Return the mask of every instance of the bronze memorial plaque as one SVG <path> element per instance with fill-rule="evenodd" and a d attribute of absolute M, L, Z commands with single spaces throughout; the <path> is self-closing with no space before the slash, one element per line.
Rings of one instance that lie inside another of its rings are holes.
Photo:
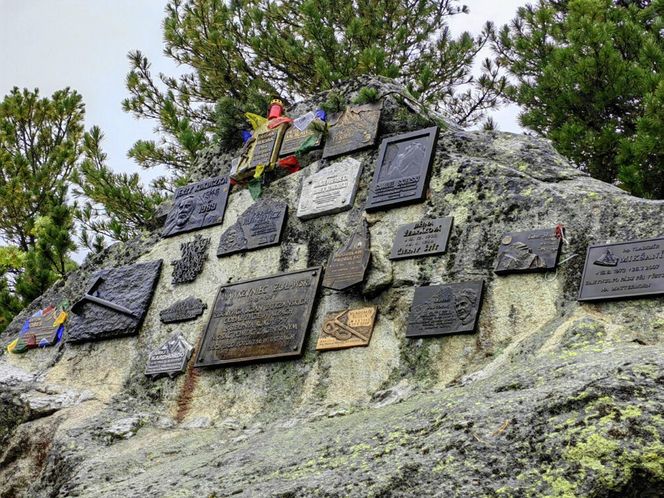
<path fill-rule="evenodd" d="M 250 170 L 253 170 L 260 165 L 264 165 L 266 166 L 276 161 L 276 156 L 275 149 L 277 146 L 277 142 L 280 135 L 278 129 L 273 129 L 265 132 L 261 133 L 256 136 L 256 141 L 250 165 Z"/>
<path fill-rule="evenodd" d="M 162 237 L 167 237 L 182 233 L 191 231 L 222 223 L 227 202 L 230 186 L 229 177 L 214 177 L 176 189 L 174 199 L 174 203 L 166 219 L 162 232 Z"/>
<path fill-rule="evenodd" d="M 328 133 L 323 151 L 323 159 L 337 156 L 374 145 L 377 135 L 381 112 L 381 104 L 366 104 L 358 106 L 349 106 L 343 111 L 330 116 L 328 120 Z"/>
<path fill-rule="evenodd" d="M 475 331 L 481 303 L 484 281 L 479 281 L 421 287 L 416 288 L 407 324 L 406 336 L 411 338 L 462 333 L 471 333 Z"/>
<path fill-rule="evenodd" d="M 592 301 L 634 297 L 664 295 L 664 237 L 659 238 L 593 246 L 588 248 L 578 300 L 583 301 Z"/>
<path fill-rule="evenodd" d="M 317 148 L 321 147 L 323 134 L 321 132 L 307 128 L 300 130 L 295 125 L 291 125 L 286 131 L 282 142 L 279 155 L 282 157 L 294 154 L 301 147 L 307 143 L 310 148 Z"/>
<path fill-rule="evenodd" d="M 432 127 L 384 139 L 381 143 L 376 167 L 366 203 L 366 211 L 377 210 L 419 202 L 425 199 L 428 187 L 431 167 L 438 134 L 438 127 Z"/>
<path fill-rule="evenodd" d="M 342 290 L 363 281 L 364 277 L 370 258 L 368 225 L 366 220 L 362 220 L 361 226 L 348 240 L 345 245 L 338 249 L 330 256 L 325 270 L 325 274 L 322 285 L 327 288 L 338 290 Z"/>
<path fill-rule="evenodd" d="M 316 348 L 318 350 L 331 350 L 355 347 L 360 346 L 368 346 L 374 326 L 377 309 L 376 305 L 363 308 L 352 309 L 330 312 L 325 315 L 321 332 Z"/>
<path fill-rule="evenodd" d="M 299 357 L 310 321 L 320 279 L 321 267 L 307 269 L 225 285 L 218 291 L 209 321 L 201 341 L 201 345 L 196 361 L 196 367 L 234 364 L 262 360 Z"/>
<path fill-rule="evenodd" d="M 193 350 L 193 348 L 184 338 L 181 334 L 177 333 L 168 339 L 168 341 L 155 350 L 150 353 L 146 364 L 145 375 L 154 378 L 162 374 L 168 375 L 174 377 L 176 374 L 184 372 L 185 368 Z"/>
<path fill-rule="evenodd" d="M 221 256 L 279 244 L 287 210 L 287 203 L 278 200 L 267 198 L 261 198 L 252 205 L 238 218 L 237 222 L 227 229 L 221 236 L 216 256 Z"/>
<path fill-rule="evenodd" d="M 519 272 L 529 272 L 544 271 L 556 268 L 562 243 L 562 239 L 557 237 L 555 228 L 516 232 L 510 232 L 503 234 L 498 254 L 496 259 L 494 273 L 503 274 Z"/>
<path fill-rule="evenodd" d="M 398 228 L 391 252 L 390 259 L 394 260 L 439 254 L 443 253 L 446 251 L 453 221 L 453 217 L 444 217 L 436 219 L 427 219 L 414 223 L 403 225 Z"/>

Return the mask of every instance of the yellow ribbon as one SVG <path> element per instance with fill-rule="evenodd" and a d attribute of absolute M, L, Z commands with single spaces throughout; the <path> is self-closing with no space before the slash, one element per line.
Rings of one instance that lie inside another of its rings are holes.
<path fill-rule="evenodd" d="M 266 124 L 268 120 L 265 118 L 260 116 L 253 113 L 246 112 L 244 115 L 250 123 L 254 131 L 255 131 Z"/>

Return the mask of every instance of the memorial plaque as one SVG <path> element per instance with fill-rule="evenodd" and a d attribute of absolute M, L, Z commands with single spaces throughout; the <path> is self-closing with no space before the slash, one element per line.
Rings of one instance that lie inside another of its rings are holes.
<path fill-rule="evenodd" d="M 169 307 L 160 311 L 160 319 L 162 323 L 172 323 L 193 320 L 202 315 L 205 309 L 207 309 L 207 305 L 199 299 L 191 296 L 183 300 L 178 301 Z"/>
<path fill-rule="evenodd" d="M 558 261 L 562 240 L 556 234 L 555 228 L 517 232 L 510 232 L 503 234 L 498 254 L 496 260 L 494 272 L 498 274 L 545 271 L 556 267 Z"/>
<path fill-rule="evenodd" d="M 644 296 L 664 295 L 664 237 L 659 238 L 593 246 L 588 248 L 578 300 L 583 301 L 593 301 Z"/>
<path fill-rule="evenodd" d="M 92 277 L 90 286 L 82 298 L 71 307 L 70 323 L 67 330 L 67 342 L 81 342 L 136 334 L 139 330 L 157 284 L 162 264 L 161 260 L 135 264 L 96 272 Z"/>
<path fill-rule="evenodd" d="M 203 335 L 195 366 L 227 365 L 259 360 L 299 357 L 310 321 L 320 278 L 321 268 L 317 267 L 303 270 L 230 284 L 221 287 L 218 291 L 209 321 Z"/>
<path fill-rule="evenodd" d="M 37 311 L 25 322 L 19 334 L 18 338 L 11 342 L 7 347 L 8 352 L 17 354 L 26 352 L 30 349 L 41 348 L 52 346 L 58 343 L 61 339 L 63 335 L 65 326 L 64 325 L 68 315 L 63 309 L 52 306 L 48 306 L 47 308 Z"/>
<path fill-rule="evenodd" d="M 256 136 L 256 140 L 250 164 L 250 169 L 254 171 L 257 166 L 262 165 L 266 166 L 274 162 L 276 162 L 278 149 L 274 149 L 277 145 L 277 141 L 280 135 L 277 129 L 272 129 L 259 134 Z"/>
<path fill-rule="evenodd" d="M 471 333 L 475 331 L 481 303 L 484 281 L 475 281 L 460 283 L 420 287 L 416 288 L 407 324 L 406 337 L 421 337 L 462 333 Z"/>
<path fill-rule="evenodd" d="M 328 214 L 338 213 L 352 208 L 358 186 L 362 165 L 360 161 L 350 158 L 346 158 L 319 171 L 304 179 L 298 207 L 297 216 L 301 219 L 308 219 Z"/>
<path fill-rule="evenodd" d="M 453 217 L 445 217 L 443 218 L 423 220 L 419 222 L 403 225 L 398 228 L 392 249 L 390 259 L 394 260 L 439 254 L 443 253 L 446 251 L 453 221 Z"/>
<path fill-rule="evenodd" d="M 170 262 L 173 267 L 172 281 L 172 285 L 193 282 L 202 271 L 204 263 L 208 256 L 207 253 L 211 238 L 204 238 L 200 235 L 196 235 L 193 241 L 181 243 L 180 247 L 182 256 L 181 259 Z"/>
<path fill-rule="evenodd" d="M 251 206 L 238 218 L 237 222 L 230 227 L 221 235 L 217 256 L 221 256 L 279 244 L 281 239 L 281 235 L 287 211 L 287 203 L 274 199 L 262 198 Z"/>
<path fill-rule="evenodd" d="M 173 206 L 168 215 L 162 231 L 162 237 L 169 237 L 181 233 L 192 231 L 222 223 L 226 207 L 230 186 L 229 177 L 214 177 L 176 189 Z"/>
<path fill-rule="evenodd" d="M 348 153 L 357 150 L 373 146 L 375 142 L 381 113 L 381 104 L 366 104 L 358 106 L 349 106 L 344 111 L 330 116 L 328 120 L 328 132 L 322 158 L 328 158 Z"/>
<path fill-rule="evenodd" d="M 187 342 L 181 334 L 175 333 L 168 341 L 158 348 L 150 353 L 146 366 L 145 373 L 146 376 L 156 377 L 163 374 L 173 377 L 177 374 L 184 372 L 188 361 L 193 351 L 193 347 Z"/>
<path fill-rule="evenodd" d="M 293 125 L 286 130 L 281 146 L 279 155 L 282 157 L 294 154 L 296 151 L 306 143 L 309 143 L 309 147 L 314 148 L 320 147 L 322 143 L 322 133 L 318 131 L 308 128 L 301 130 Z M 322 121 L 318 120 L 320 123 L 324 123 Z"/>
<path fill-rule="evenodd" d="M 376 167 L 366 204 L 366 211 L 376 210 L 423 201 L 426 197 L 429 181 L 431 165 L 433 160 L 438 131 L 437 126 L 384 139 L 381 143 Z"/>
<path fill-rule="evenodd" d="M 377 306 L 370 306 L 365 308 L 342 310 L 329 313 L 325 315 L 321 333 L 316 346 L 316 350 L 328 350 L 341 349 L 360 346 L 368 346 L 372 334 L 377 310 Z"/>
<path fill-rule="evenodd" d="M 363 281 L 364 277 L 370 258 L 368 225 L 366 220 L 362 220 L 361 226 L 348 240 L 345 245 L 334 252 L 330 257 L 327 264 L 322 286 L 336 290 L 342 290 Z"/>

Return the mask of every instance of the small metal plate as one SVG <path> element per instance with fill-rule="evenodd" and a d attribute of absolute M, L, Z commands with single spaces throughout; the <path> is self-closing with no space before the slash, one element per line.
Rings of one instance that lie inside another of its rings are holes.
<path fill-rule="evenodd" d="M 440 254 L 446 251 L 452 225 L 453 221 L 453 217 L 444 217 L 436 219 L 424 220 L 419 222 L 403 225 L 398 228 L 392 249 L 390 259 L 394 260 Z"/>
<path fill-rule="evenodd" d="M 207 309 L 207 305 L 197 298 L 191 296 L 183 300 L 178 301 L 169 307 L 160 311 L 160 319 L 162 323 L 172 323 L 193 320 L 202 315 L 205 309 Z"/>
<path fill-rule="evenodd" d="M 322 142 L 322 133 L 311 129 L 300 130 L 294 126 L 290 126 L 285 133 L 281 146 L 279 155 L 282 157 L 290 155 L 294 153 L 311 137 L 315 137 L 315 141 L 311 145 L 312 148 L 317 148 L 321 146 Z"/>
<path fill-rule="evenodd" d="M 262 198 L 251 206 L 238 218 L 237 222 L 230 227 L 221 235 L 217 256 L 221 256 L 279 244 L 287 210 L 287 203 L 278 200 L 267 198 Z"/>
<path fill-rule="evenodd" d="M 146 364 L 145 375 L 155 377 L 162 374 L 168 375 L 172 377 L 179 373 L 183 373 L 194 348 L 184 339 L 180 333 L 175 333 L 168 341 L 158 348 L 150 353 Z"/>
<path fill-rule="evenodd" d="M 192 241 L 180 243 L 181 255 L 181 259 L 170 262 L 173 267 L 172 284 L 174 285 L 193 282 L 202 271 L 204 264 L 208 257 L 208 250 L 211 238 L 204 238 L 200 235 L 196 235 Z"/>
<path fill-rule="evenodd" d="M 359 283 L 363 281 L 370 258 L 368 225 L 366 220 L 362 220 L 361 226 L 348 240 L 344 246 L 338 249 L 330 256 L 325 270 L 325 274 L 322 285 L 327 288 L 338 290 L 342 290 Z"/>
<path fill-rule="evenodd" d="M 196 361 L 196 366 L 228 365 L 268 359 L 299 357 L 310 321 L 321 274 L 321 267 L 313 268 L 221 286 L 217 295 L 211 316 L 201 341 L 201 345 Z"/>
<path fill-rule="evenodd" d="M 510 232 L 503 234 L 498 254 L 496 258 L 494 273 L 499 274 L 545 271 L 555 268 L 558 261 L 562 240 L 556 236 L 555 228 L 517 232 Z"/>
<path fill-rule="evenodd" d="M 173 206 L 168 215 L 162 231 L 162 237 L 168 237 L 222 223 L 227 203 L 230 186 L 229 177 L 215 177 L 176 189 Z"/>
<path fill-rule="evenodd" d="M 366 204 L 367 211 L 384 209 L 423 201 L 426 197 L 430 174 L 438 133 L 438 127 L 429 128 L 384 139 L 381 144 L 377 163 Z"/>
<path fill-rule="evenodd" d="M 362 165 L 360 161 L 352 158 L 345 158 L 325 168 L 304 179 L 297 212 L 298 219 L 308 219 L 324 215 L 338 213 L 352 208 L 359 181 Z"/>
<path fill-rule="evenodd" d="M 316 349 L 320 351 L 323 350 L 331 350 L 362 346 L 368 346 L 374 326 L 377 309 L 376 305 L 363 308 L 342 310 L 328 313 L 325 316 L 320 336 L 317 343 Z"/>
<path fill-rule="evenodd" d="M 322 158 L 328 158 L 333 157 L 354 151 L 373 146 L 377 135 L 381 112 L 381 104 L 367 104 L 359 106 L 349 106 L 342 112 L 330 116 L 328 120 L 328 132 Z"/>
<path fill-rule="evenodd" d="M 256 136 L 256 141 L 250 165 L 250 169 L 253 170 L 258 166 L 262 164 L 264 165 L 268 165 L 272 163 L 275 149 L 279 135 L 278 129 L 273 129 L 265 132 L 261 133 Z"/>
<path fill-rule="evenodd" d="M 413 302 L 408 319 L 406 337 L 420 337 L 461 333 L 471 333 L 475 331 L 482 299 L 484 281 L 469 282 L 421 287 L 416 288 Z"/>
<path fill-rule="evenodd" d="M 664 238 L 651 239 L 603 245 L 595 245 L 588 248 L 578 300 L 583 301 L 593 301 L 644 296 L 654 296 L 664 294 Z"/>

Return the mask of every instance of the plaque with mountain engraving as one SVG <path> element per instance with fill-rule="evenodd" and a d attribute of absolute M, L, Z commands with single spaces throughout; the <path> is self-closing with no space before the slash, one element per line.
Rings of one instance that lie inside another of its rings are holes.
<path fill-rule="evenodd" d="M 222 223 L 227 203 L 230 186 L 229 177 L 214 177 L 176 189 L 174 199 L 174 203 L 166 219 L 162 232 L 162 237 L 168 237 L 182 233 L 200 229 Z"/>
<path fill-rule="evenodd" d="M 203 303 L 200 299 L 191 296 L 183 300 L 178 301 L 169 307 L 159 311 L 160 319 L 162 323 L 171 323 L 182 322 L 196 319 L 203 314 L 204 310 L 207 309 L 207 304 Z"/>
<path fill-rule="evenodd" d="M 338 213 L 352 208 L 356 193 L 362 168 L 361 162 L 352 158 L 344 158 L 304 179 L 297 212 L 298 219 L 308 219 L 324 215 Z"/>
<path fill-rule="evenodd" d="M 366 104 L 358 106 L 349 106 L 344 111 L 331 115 L 328 120 L 328 132 L 322 158 L 329 158 L 373 146 L 377 135 L 381 112 L 381 104 Z"/>
<path fill-rule="evenodd" d="M 518 232 L 510 232 L 503 234 L 498 254 L 496 259 L 494 271 L 497 274 L 502 274 L 522 272 L 534 272 L 550 270 L 556 268 L 563 238 L 558 237 L 554 228 Z"/>
<path fill-rule="evenodd" d="M 625 298 L 664 295 L 664 238 L 651 239 L 610 244 L 590 246 L 587 252 L 581 285 L 578 297 L 578 301 L 594 301 Z"/>
<path fill-rule="evenodd" d="M 379 210 L 423 201 L 426 197 L 429 181 L 431 165 L 433 160 L 438 131 L 438 127 L 432 127 L 384 139 L 381 143 L 376 167 L 366 204 L 366 211 Z"/>
<path fill-rule="evenodd" d="M 460 283 L 420 287 L 416 288 L 407 324 L 406 337 L 414 338 L 421 337 L 462 333 L 471 333 L 475 331 L 482 299 L 484 281 L 475 281 Z"/>
<path fill-rule="evenodd" d="M 325 269 L 325 274 L 322 285 L 327 288 L 338 290 L 342 290 L 359 283 L 363 281 L 370 258 L 368 225 L 366 220 L 362 220 L 361 226 L 351 236 L 345 244 L 331 255 Z"/>
<path fill-rule="evenodd" d="M 222 256 L 231 254 L 279 244 L 287 212 L 287 203 L 278 200 L 267 198 L 261 198 L 251 206 L 238 218 L 237 222 L 222 233 L 216 256 Z"/>
<path fill-rule="evenodd" d="M 424 220 L 414 223 L 403 225 L 398 228 L 391 252 L 390 259 L 395 260 L 440 254 L 446 251 L 452 225 L 453 221 L 453 217 L 446 217 L 436 219 Z"/>
<path fill-rule="evenodd" d="M 293 358 L 301 356 L 303 344 L 310 322 L 321 274 L 321 267 L 308 269 L 225 285 L 218 291 L 208 324 L 205 330 L 196 362 L 196 367 L 234 364 L 262 360 Z"/>
<path fill-rule="evenodd" d="M 373 331 L 377 308 L 376 306 L 369 306 L 369 307 L 350 309 L 331 312 L 326 314 L 324 319 L 321 333 L 317 343 L 316 349 L 320 351 L 325 350 L 332 350 L 363 346 L 368 346 Z"/>
<path fill-rule="evenodd" d="M 184 338 L 181 334 L 176 333 L 165 343 L 155 350 L 150 353 L 146 364 L 145 375 L 153 378 L 163 374 L 173 377 L 177 374 L 184 372 L 188 361 L 192 353 L 193 348 Z"/>

